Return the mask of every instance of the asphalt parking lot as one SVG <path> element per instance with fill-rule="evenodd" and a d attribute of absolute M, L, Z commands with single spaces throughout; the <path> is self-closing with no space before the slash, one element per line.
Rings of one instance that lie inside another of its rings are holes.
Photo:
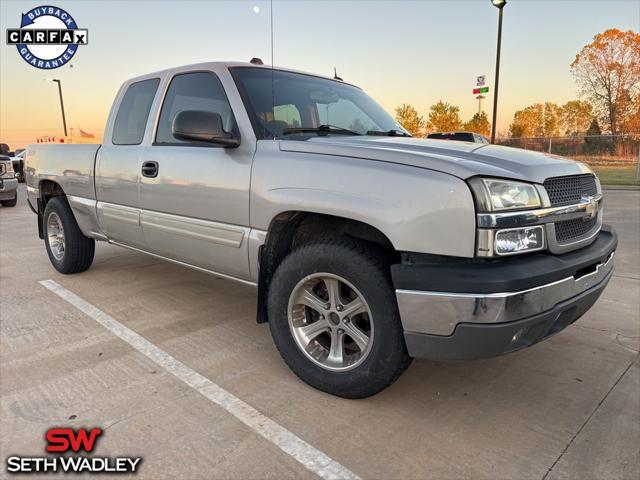
<path fill-rule="evenodd" d="M 104 456 L 143 456 L 138 478 L 173 478 L 316 478 L 315 474 L 277 446 L 60 297 L 38 283 L 50 279 L 97 308 L 199 374 L 241 400 L 360 477 L 381 479 L 464 478 L 483 479 L 640 478 L 640 191 L 606 191 L 605 220 L 614 225 L 620 235 L 614 278 L 598 303 L 587 315 L 558 335 L 527 350 L 490 360 L 456 363 L 416 361 L 394 386 L 366 400 L 344 400 L 316 391 L 297 379 L 285 366 L 272 343 L 267 325 L 256 325 L 254 289 L 101 243 L 97 245 L 94 265 L 87 273 L 71 276 L 59 275 L 50 265 L 21 184 L 18 207 L 0 210 L 0 395 L 0 448 L 3 465 L 9 455 L 39 456 L 44 453 L 44 431 L 53 426 L 101 426 L 105 431 L 97 452 Z"/>

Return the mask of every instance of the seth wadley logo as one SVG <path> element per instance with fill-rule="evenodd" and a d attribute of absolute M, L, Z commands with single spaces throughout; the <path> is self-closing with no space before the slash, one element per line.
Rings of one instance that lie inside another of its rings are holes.
<path fill-rule="evenodd" d="M 69 13 L 59 7 L 51 6 L 38 6 L 22 14 L 20 28 L 7 29 L 6 34 L 7 45 L 16 45 L 19 54 L 28 64 L 41 69 L 53 69 L 61 67 L 70 61 L 76 53 L 80 45 L 88 45 L 88 30 L 78 28 L 75 20 Z"/>
<path fill-rule="evenodd" d="M 46 453 L 60 454 L 60 456 L 11 456 L 7 458 L 6 468 L 8 473 L 54 473 L 58 472 L 130 474 L 136 472 L 142 461 L 142 457 L 96 457 L 79 454 L 82 450 L 88 453 L 93 452 L 103 431 L 101 428 L 86 429 L 82 428 L 75 430 L 68 427 L 60 427 L 47 430 L 45 437 L 47 444 L 45 449 Z M 63 455 L 75 452 L 76 455 Z"/>

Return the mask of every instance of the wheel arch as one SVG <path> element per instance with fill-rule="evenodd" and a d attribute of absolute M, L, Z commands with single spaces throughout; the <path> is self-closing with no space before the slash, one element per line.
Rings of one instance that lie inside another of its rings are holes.
<path fill-rule="evenodd" d="M 347 217 L 343 217 L 310 211 L 294 210 L 288 210 L 275 215 L 269 225 L 264 243 L 259 248 L 258 260 L 259 264 L 257 323 L 263 323 L 268 321 L 267 307 L 267 299 L 271 277 L 279 265 L 288 253 L 303 245 L 325 238 L 347 237 L 364 242 L 384 256 L 391 262 L 400 257 L 390 239 L 381 230 L 367 223 Z"/>
<path fill-rule="evenodd" d="M 38 196 L 36 200 L 37 204 L 36 207 L 38 219 L 38 234 L 40 239 L 44 239 L 44 229 L 43 222 L 46 205 L 53 197 L 60 196 L 67 196 L 60 184 L 52 180 L 44 179 L 38 183 Z"/>

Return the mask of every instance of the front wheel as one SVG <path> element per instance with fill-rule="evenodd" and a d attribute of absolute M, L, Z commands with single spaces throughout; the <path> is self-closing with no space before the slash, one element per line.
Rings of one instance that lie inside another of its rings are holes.
<path fill-rule="evenodd" d="M 269 324 L 276 345 L 286 363 L 303 381 L 320 390 L 346 398 L 362 398 L 375 394 L 393 383 L 407 367 L 411 360 L 407 353 L 393 288 L 384 263 L 375 252 L 359 242 L 342 238 L 304 246 L 289 254 L 274 273 L 269 292 Z"/>
<path fill-rule="evenodd" d="M 51 262 L 55 269 L 61 273 L 70 274 L 86 271 L 92 265 L 95 249 L 95 240 L 84 236 L 77 224 L 66 197 L 53 197 L 47 204 L 43 215 L 45 243 L 48 255 Z"/>

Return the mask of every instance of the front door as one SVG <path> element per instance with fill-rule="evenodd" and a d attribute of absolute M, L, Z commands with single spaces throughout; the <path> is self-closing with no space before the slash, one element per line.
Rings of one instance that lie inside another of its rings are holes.
<path fill-rule="evenodd" d="M 197 110 L 219 113 L 226 131 L 237 131 L 236 121 L 223 87 L 217 75 L 209 71 L 178 73 L 171 79 L 160 113 L 153 145 L 144 149 L 141 174 L 141 223 L 149 251 L 153 253 L 196 266 L 241 278 L 248 278 L 249 189 L 253 147 L 251 142 L 243 141 L 238 148 L 225 148 L 211 143 L 182 141 L 172 135 L 172 126 L 175 115 L 185 110 Z"/>

